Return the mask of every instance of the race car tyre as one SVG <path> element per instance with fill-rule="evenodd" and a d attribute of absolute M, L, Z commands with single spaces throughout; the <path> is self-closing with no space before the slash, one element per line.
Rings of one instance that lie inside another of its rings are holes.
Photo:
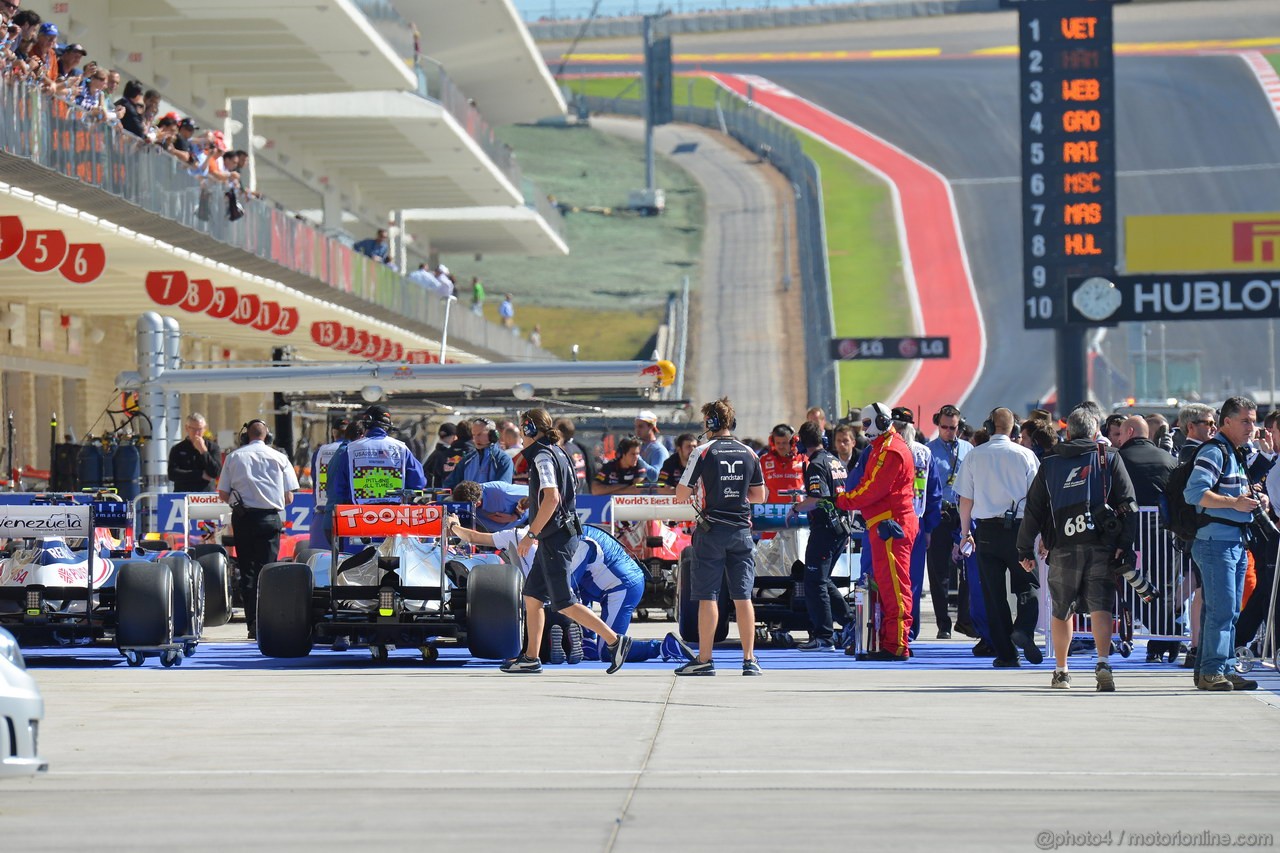
<path fill-rule="evenodd" d="M 311 557 L 318 553 L 324 553 L 324 549 L 319 549 L 308 546 L 298 546 L 295 550 L 294 557 L 292 558 L 293 562 L 304 564 L 308 564 Z"/>
<path fill-rule="evenodd" d="M 202 633 L 204 612 L 204 574 L 185 552 L 176 552 L 163 557 L 158 561 L 169 568 L 173 577 L 173 614 L 175 638 L 198 639 Z"/>
<path fill-rule="evenodd" d="M 122 649 L 155 647 L 172 643 L 174 634 L 173 591 L 173 574 L 166 566 L 147 561 L 128 561 L 120 567 L 116 584 L 117 608 L 117 646 Z"/>
<path fill-rule="evenodd" d="M 481 659 L 504 660 L 515 658 L 520 654 L 523 634 L 523 615 L 522 596 L 523 576 L 519 569 L 507 562 L 476 565 L 469 574 L 467 588 L 467 635 L 469 648 L 473 656 Z"/>
<path fill-rule="evenodd" d="M 681 553 L 676 575 L 677 592 L 674 619 L 677 623 L 680 636 L 685 642 L 695 644 L 699 642 L 698 629 L 698 604 L 691 600 L 690 577 L 694 557 L 692 549 L 688 548 Z M 727 639 L 729 620 L 734 609 L 724 584 L 719 597 L 718 619 L 714 642 L 719 643 Z"/>
<path fill-rule="evenodd" d="M 220 549 L 204 554 L 196 558 L 204 577 L 205 608 L 204 615 L 204 626 L 209 627 L 219 627 L 228 623 L 232 615 L 231 569 L 225 552 Z"/>
<path fill-rule="evenodd" d="M 210 554 L 221 554 L 225 557 L 228 556 L 225 546 L 215 543 L 200 543 L 187 548 L 187 552 L 193 559 L 198 561 L 200 557 Z"/>
<path fill-rule="evenodd" d="M 313 576 L 309 567 L 299 563 L 269 563 L 263 567 L 258 578 L 257 640 L 260 651 L 270 657 L 296 658 L 308 656 L 312 647 L 312 632 L 311 605 Z"/>

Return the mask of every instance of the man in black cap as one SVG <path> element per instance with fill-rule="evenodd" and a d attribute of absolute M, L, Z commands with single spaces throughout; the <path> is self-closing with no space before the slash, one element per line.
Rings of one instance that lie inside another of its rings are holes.
<path fill-rule="evenodd" d="M 446 422 L 439 427 L 437 432 L 438 442 L 436 446 L 423 462 L 423 466 L 429 488 L 442 488 L 446 474 L 444 466 L 452 451 L 456 439 L 457 431 L 456 426 L 451 422 Z"/>
<path fill-rule="evenodd" d="M 426 478 L 421 464 L 404 443 L 389 436 L 388 431 L 395 428 L 389 411 L 385 406 L 374 404 L 364 413 L 365 431 L 363 437 L 352 441 L 334 455 L 329 468 L 329 504 L 400 504 L 403 491 L 421 490 L 426 487 Z"/>
<path fill-rule="evenodd" d="M 171 152 L 182 161 L 186 163 L 191 163 L 192 159 L 190 140 L 195 131 L 199 129 L 195 122 L 190 117 L 181 119 L 178 123 L 178 129 L 171 145 Z"/>

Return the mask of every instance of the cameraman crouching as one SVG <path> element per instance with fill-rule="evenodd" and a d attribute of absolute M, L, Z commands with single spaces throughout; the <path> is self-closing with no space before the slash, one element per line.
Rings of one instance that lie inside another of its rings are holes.
<path fill-rule="evenodd" d="M 1067 661 L 1072 631 L 1071 616 L 1083 609 L 1089 611 L 1095 643 L 1095 673 L 1098 692 L 1112 692 L 1116 688 L 1108 659 L 1111 646 L 1115 592 L 1115 573 L 1125 555 L 1132 555 L 1136 526 L 1136 506 L 1132 484 L 1118 453 L 1096 441 L 1100 423 L 1094 414 L 1078 407 L 1067 418 L 1068 441 L 1058 445 L 1056 454 L 1044 459 L 1028 493 L 1025 516 L 1017 541 L 1020 563 L 1029 572 L 1035 571 L 1035 538 L 1041 535 L 1042 551 L 1047 551 L 1049 588 L 1052 611 L 1051 628 L 1055 659 L 1051 688 L 1070 689 Z"/>

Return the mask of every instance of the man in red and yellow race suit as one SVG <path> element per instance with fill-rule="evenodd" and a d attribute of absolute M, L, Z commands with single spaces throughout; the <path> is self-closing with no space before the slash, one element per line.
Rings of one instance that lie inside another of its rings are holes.
<path fill-rule="evenodd" d="M 892 424 L 890 406 L 875 402 L 862 410 L 864 434 L 874 440 L 865 451 L 868 459 L 862 479 L 854 489 L 837 497 L 835 503 L 839 509 L 860 512 L 865 523 L 882 613 L 878 651 L 859 656 L 859 660 L 906 661 L 909 656 L 908 638 L 912 622 L 912 588 L 910 576 L 910 557 L 919 526 L 914 510 L 914 489 L 915 467 L 911 450 Z"/>

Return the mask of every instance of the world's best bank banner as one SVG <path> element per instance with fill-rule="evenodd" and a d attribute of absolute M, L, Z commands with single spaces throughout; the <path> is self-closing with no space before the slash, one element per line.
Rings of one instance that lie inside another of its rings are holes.
<path fill-rule="evenodd" d="M 1280 317 L 1280 271 L 1261 272 L 1228 272 L 1181 274 L 1162 274 L 1068 279 L 1068 317 L 1071 322 L 1093 325 L 1110 325 L 1121 322 L 1142 322 L 1187 320 L 1266 319 Z"/>

